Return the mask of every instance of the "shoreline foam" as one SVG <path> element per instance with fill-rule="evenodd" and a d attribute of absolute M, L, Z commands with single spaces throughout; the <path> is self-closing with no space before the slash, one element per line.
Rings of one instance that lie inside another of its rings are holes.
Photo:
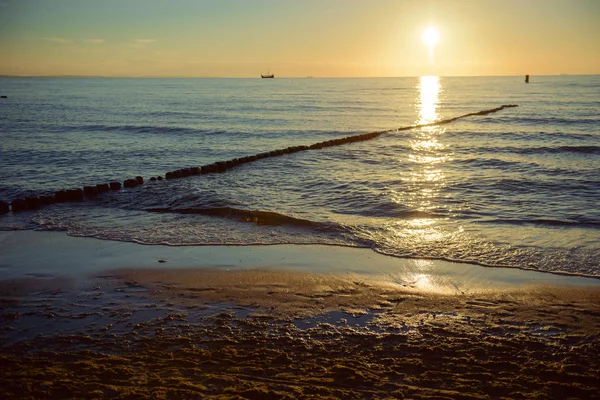
<path fill-rule="evenodd" d="M 431 289 L 460 292 L 494 288 L 513 288 L 532 285 L 587 286 L 600 287 L 600 279 L 586 276 L 568 275 L 515 268 L 490 267 L 460 262 L 395 257 L 382 254 L 370 249 L 341 246 L 315 245 L 219 246 L 172 246 L 154 245 L 150 246 L 127 242 L 110 241 L 84 237 L 72 237 L 63 232 L 33 231 L 2 231 L 0 235 L 0 249 L 3 255 L 0 273 L 1 280 L 35 276 L 54 277 L 68 277 L 81 281 L 104 270 L 133 268 L 170 269 L 178 268 L 205 269 L 265 269 L 313 272 L 355 273 L 410 286 L 421 280 L 420 288 L 424 290 L 423 280 L 427 281 Z"/>

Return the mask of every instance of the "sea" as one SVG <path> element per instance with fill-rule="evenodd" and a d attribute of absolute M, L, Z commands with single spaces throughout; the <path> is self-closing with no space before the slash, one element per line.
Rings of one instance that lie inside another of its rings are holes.
<path fill-rule="evenodd" d="M 523 76 L 500 77 L 320 78 L 285 79 L 81 78 L 0 78 L 0 134 L 0 200 L 7 201 L 142 176 L 144 185 L 108 192 L 76 202 L 58 203 L 33 210 L 0 214 L 0 230 L 62 231 L 69 235 L 145 244 L 174 246 L 316 244 L 367 248 L 393 257 L 449 260 L 495 267 L 507 267 L 600 277 L 600 76 L 533 76 L 527 85 Z M 241 164 L 222 172 L 151 181 L 150 177 L 164 177 L 167 172 L 355 135 L 387 131 L 370 140 L 279 155 Z M 507 104 L 519 106 L 484 115 L 473 115 L 440 125 L 427 124 Z"/>

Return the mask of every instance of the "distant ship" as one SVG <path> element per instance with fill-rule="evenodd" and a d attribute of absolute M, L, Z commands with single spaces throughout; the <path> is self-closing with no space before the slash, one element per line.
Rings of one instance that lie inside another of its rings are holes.
<path fill-rule="evenodd" d="M 261 78 L 274 78 L 274 74 L 271 74 L 270 71 L 266 74 L 261 74 Z"/>

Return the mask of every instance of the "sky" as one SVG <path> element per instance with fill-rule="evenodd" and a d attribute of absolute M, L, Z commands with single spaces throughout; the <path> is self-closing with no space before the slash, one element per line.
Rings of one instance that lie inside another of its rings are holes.
<path fill-rule="evenodd" d="M 445 76 L 600 74 L 600 0 L 262 0 L 0 0 L 0 75 L 44 76 L 49 75 L 187 77 L 255 77 L 269 71 L 280 77 L 389 77 L 435 75 Z M 432 47 L 422 41 L 422 31 L 432 26 L 439 34 L 439 41 Z"/>

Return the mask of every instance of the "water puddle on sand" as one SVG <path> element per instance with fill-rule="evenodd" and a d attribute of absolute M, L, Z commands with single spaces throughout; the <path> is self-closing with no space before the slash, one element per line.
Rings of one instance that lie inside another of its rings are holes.
<path fill-rule="evenodd" d="M 188 325 L 207 326 L 233 322 L 249 318 L 261 319 L 261 314 L 252 308 L 240 307 L 227 303 L 177 304 L 165 299 L 158 299 L 145 287 L 134 281 L 119 282 L 108 275 L 97 278 L 78 288 L 28 291 L 19 288 L 20 293 L 0 293 L 0 339 L 1 347 L 9 347 L 21 341 L 59 336 L 68 337 L 80 337 L 85 334 L 97 339 L 109 336 L 137 335 L 137 332 L 152 336 L 159 334 L 167 328 Z M 37 277 L 37 281 L 46 277 Z"/>
<path fill-rule="evenodd" d="M 159 307 L 147 296 L 145 288 L 131 285 L 103 288 L 96 281 L 94 284 L 70 290 L 56 290 L 49 292 L 41 291 L 3 298 L 2 328 L 0 332 L 0 337 L 5 346 L 17 341 L 32 339 L 36 337 L 60 334 L 65 335 L 80 333 L 90 330 L 101 332 L 122 333 L 130 329 L 132 325 L 159 317 L 166 312 L 171 312 L 170 308 L 163 306 Z"/>

